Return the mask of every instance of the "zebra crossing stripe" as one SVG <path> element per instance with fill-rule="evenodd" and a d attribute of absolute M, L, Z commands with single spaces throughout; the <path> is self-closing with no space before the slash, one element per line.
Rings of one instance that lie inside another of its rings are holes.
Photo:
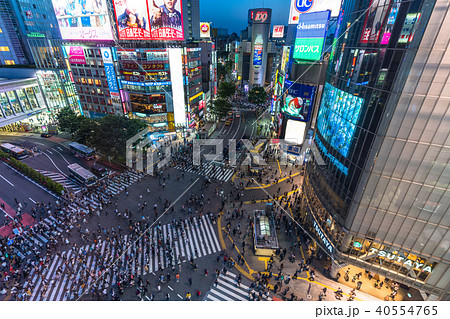
<path fill-rule="evenodd" d="M 207 227 L 209 227 L 211 233 L 213 238 L 214 238 L 214 242 L 216 243 L 216 247 L 219 248 L 216 250 L 220 251 L 221 249 L 220 245 L 219 244 L 218 240 L 213 229 L 210 219 L 207 219 L 207 224 L 206 222 Z"/>
<path fill-rule="evenodd" d="M 227 285 L 233 289 L 234 290 L 229 290 L 222 286 L 223 284 L 224 286 L 224 282 L 221 282 L 221 285 L 217 285 L 217 287 L 216 288 L 229 295 L 239 300 L 246 300 L 248 299 L 244 297 L 235 293 L 236 289 L 233 286 L 229 285 Z"/>
<path fill-rule="evenodd" d="M 186 219 L 186 225 L 185 230 L 189 244 L 191 248 L 191 258 L 195 258 L 199 257 L 195 255 L 195 251 L 193 242 L 194 240 L 194 239 L 190 232 L 190 227 L 188 226 L 188 222 Z M 197 246 L 196 249 L 197 247 L 197 251 L 199 254 L 198 250 Z M 197 245 L 197 243 L 196 242 L 196 247 Z"/>
<path fill-rule="evenodd" d="M 225 295 L 224 295 L 220 292 L 213 288 L 214 289 L 211 289 L 209 293 L 212 294 L 213 294 L 219 297 L 223 298 L 223 300 L 228 301 L 233 301 L 235 300 L 231 298 Z M 219 286 L 215 287 L 218 288 L 218 287 Z"/>
<path fill-rule="evenodd" d="M 212 243 L 211 239 L 210 238 L 209 233 L 207 233 L 204 223 L 203 217 L 204 216 L 200 217 L 198 221 L 200 225 L 202 232 L 205 238 L 206 247 L 208 251 L 208 254 L 212 254 L 212 249 L 211 251 L 210 245 L 209 243 L 210 242 Z M 208 236 L 209 241 L 208 242 L 207 238 Z"/>
<path fill-rule="evenodd" d="M 205 244 L 199 230 L 200 224 L 199 226 L 197 219 L 196 221 L 196 217 L 194 217 L 193 220 L 194 221 L 193 225 L 193 229 L 195 229 L 195 231 L 198 237 L 201 249 L 202 249 L 203 256 L 206 256 L 207 254 L 207 252 L 205 248 Z"/>

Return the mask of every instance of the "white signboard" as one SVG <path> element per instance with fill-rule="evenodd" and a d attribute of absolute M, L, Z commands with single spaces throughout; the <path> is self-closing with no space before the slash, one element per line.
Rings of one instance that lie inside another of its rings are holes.
<path fill-rule="evenodd" d="M 331 10 L 331 17 L 335 17 L 339 15 L 339 12 L 341 4 L 341 0 L 291 0 L 290 12 L 289 19 L 289 24 L 298 24 L 299 15 L 303 13 L 320 12 L 320 11 Z"/>

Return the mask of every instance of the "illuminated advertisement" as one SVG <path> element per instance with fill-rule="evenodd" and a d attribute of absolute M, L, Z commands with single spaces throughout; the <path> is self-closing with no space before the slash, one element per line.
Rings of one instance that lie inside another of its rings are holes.
<path fill-rule="evenodd" d="M 210 23 L 208 22 L 201 22 L 200 25 L 200 37 L 203 38 L 210 38 Z"/>
<path fill-rule="evenodd" d="M 395 0 L 392 4 L 391 8 L 383 34 L 381 42 L 381 44 L 388 44 L 395 21 L 399 10 L 400 5 L 402 0 Z"/>
<path fill-rule="evenodd" d="M 144 114 L 152 114 L 165 113 L 167 112 L 165 95 L 163 94 L 146 95 L 130 93 L 130 102 L 132 111 Z"/>
<path fill-rule="evenodd" d="M 281 65 L 281 70 L 280 70 L 283 74 L 287 73 L 286 70 L 288 62 L 289 62 L 290 54 L 291 47 L 289 46 L 283 46 L 283 51 Z"/>
<path fill-rule="evenodd" d="M 288 142 L 293 143 L 297 145 L 301 145 L 303 142 L 305 136 L 306 124 L 302 122 L 289 119 L 287 121 L 284 140 Z"/>
<path fill-rule="evenodd" d="M 309 121 L 312 111 L 312 107 L 314 100 L 314 96 L 316 88 L 314 86 L 310 86 L 297 83 L 286 80 L 285 85 L 286 89 L 284 99 L 284 103 L 281 109 L 281 112 L 300 121 L 304 121 L 305 122 Z"/>
<path fill-rule="evenodd" d="M 290 12 L 289 19 L 289 24 L 296 24 L 299 22 L 299 18 L 302 14 L 306 13 L 321 12 L 319 11 L 331 10 L 331 16 L 335 17 L 339 15 L 341 0 L 291 0 Z"/>
<path fill-rule="evenodd" d="M 323 93 L 322 100 L 318 116 L 318 129 L 320 133 L 327 142 L 342 155 L 346 157 L 351 146 L 354 133 L 356 128 L 356 124 L 359 118 L 364 100 L 361 98 L 350 94 L 334 87 L 328 83 L 325 83 L 325 88 Z"/>
<path fill-rule="evenodd" d="M 258 34 L 255 39 L 255 41 L 253 49 L 253 65 L 258 66 L 262 65 L 263 46 L 263 42 L 262 35 Z"/>
<path fill-rule="evenodd" d="M 360 41 L 362 43 L 377 43 L 380 35 L 381 29 L 389 7 L 389 2 L 392 0 L 372 0 L 370 7 L 366 15 L 364 26 Z"/>
<path fill-rule="evenodd" d="M 122 104 L 121 97 L 120 99 L 119 89 L 112 57 L 111 48 L 101 48 L 101 52 L 105 71 L 107 81 L 110 93 L 112 103 L 115 108 L 120 108 Z"/>
<path fill-rule="evenodd" d="M 54 10 L 61 34 L 63 39 L 80 40 L 113 40 L 112 31 L 107 9 L 106 0 L 52 0 Z"/>
<path fill-rule="evenodd" d="M 182 0 L 149 0 L 145 1 L 135 0 L 113 0 L 114 7 L 117 24 L 119 39 L 124 40 L 184 40 L 182 12 Z"/>
<path fill-rule="evenodd" d="M 185 98 L 183 78 L 182 55 L 182 48 L 169 48 L 168 51 L 169 55 L 170 67 L 170 72 L 172 87 L 172 95 L 174 114 L 175 125 L 185 125 L 186 121 L 186 115 Z"/>
<path fill-rule="evenodd" d="M 296 38 L 294 47 L 293 58 L 296 59 L 314 61 L 321 60 L 324 43 L 330 15 L 330 11 L 326 11 L 303 14 L 300 16 L 297 28 Z"/>
<path fill-rule="evenodd" d="M 407 14 L 398 42 L 399 43 L 407 43 L 411 41 L 412 41 L 415 32 L 419 24 L 419 22 L 421 15 L 420 13 L 413 13 L 411 14 Z"/>
<path fill-rule="evenodd" d="M 271 11 L 253 11 L 252 14 L 252 19 L 253 23 L 259 24 L 266 23 L 270 23 L 271 17 Z"/>
<path fill-rule="evenodd" d="M 135 62 L 120 62 L 122 69 L 129 70 L 134 70 L 143 71 L 141 70 L 150 71 L 164 71 L 168 67 L 168 63 L 159 63 L 140 61 L 139 64 Z"/>
<path fill-rule="evenodd" d="M 274 25 L 273 28 L 273 32 L 272 37 L 275 38 L 283 38 L 284 34 L 284 25 Z"/>
<path fill-rule="evenodd" d="M 79 64 L 86 65 L 86 61 L 84 53 L 83 47 L 77 46 L 68 46 L 70 47 L 65 47 L 65 51 L 66 49 L 68 59 L 71 64 Z"/>

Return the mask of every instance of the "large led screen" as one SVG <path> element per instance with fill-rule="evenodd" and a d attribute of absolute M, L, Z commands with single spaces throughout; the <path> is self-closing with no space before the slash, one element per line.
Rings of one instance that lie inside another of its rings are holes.
<path fill-rule="evenodd" d="M 124 40 L 184 40 L 182 8 L 182 0 L 113 0 L 114 7 L 117 24 L 119 39 Z"/>
<path fill-rule="evenodd" d="M 52 0 L 54 10 L 58 23 L 62 38 L 64 39 L 79 40 L 113 40 L 112 31 L 107 9 L 106 0 Z"/>
<path fill-rule="evenodd" d="M 286 92 L 285 90 L 284 102 L 281 111 L 288 116 L 293 117 L 301 121 L 307 122 L 310 118 L 312 111 L 312 107 L 314 96 L 315 91 L 315 87 L 301 84 L 293 82 L 286 80 L 285 83 Z"/>
<path fill-rule="evenodd" d="M 328 83 L 326 83 L 318 116 L 318 130 L 326 141 L 341 154 L 346 157 L 350 148 L 356 127 L 364 100 L 361 98 L 350 94 L 334 87 Z"/>

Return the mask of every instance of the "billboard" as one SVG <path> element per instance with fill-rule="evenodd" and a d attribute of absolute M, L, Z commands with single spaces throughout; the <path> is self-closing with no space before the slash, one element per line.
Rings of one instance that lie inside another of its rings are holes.
<path fill-rule="evenodd" d="M 186 125 L 186 113 L 184 91 L 183 75 L 182 56 L 182 48 L 169 48 L 168 51 L 170 64 L 170 74 L 172 85 L 172 98 L 173 104 L 175 125 Z"/>
<path fill-rule="evenodd" d="M 200 22 L 200 37 L 203 38 L 209 38 L 211 37 L 210 32 L 210 23 L 208 22 Z"/>
<path fill-rule="evenodd" d="M 314 96 L 316 88 L 314 86 L 310 86 L 297 83 L 286 80 L 285 85 L 286 89 L 284 93 L 284 103 L 281 109 L 281 112 L 300 121 L 308 122 L 311 116 L 312 112 L 312 108 L 314 100 Z"/>
<path fill-rule="evenodd" d="M 165 0 L 113 0 L 114 8 L 118 31 L 119 39 L 124 40 L 184 40 L 182 10 L 182 0 L 173 0 L 169 1 Z"/>
<path fill-rule="evenodd" d="M 280 71 L 284 74 L 288 73 L 286 71 L 286 70 L 290 57 L 290 53 L 291 47 L 289 46 L 283 46 L 282 60 L 281 63 L 281 69 Z"/>
<path fill-rule="evenodd" d="M 396 20 L 400 5 L 402 0 L 394 0 L 391 7 L 390 13 L 389 13 L 386 25 L 384 29 L 382 38 L 381 43 L 382 45 L 388 44 L 394 24 Z"/>
<path fill-rule="evenodd" d="M 114 40 L 113 36 L 106 3 L 106 0 L 98 0 L 94 1 L 84 0 L 52 0 L 55 14 L 58 23 L 62 38 L 70 40 Z"/>
<path fill-rule="evenodd" d="M 328 26 L 328 22 L 330 17 L 330 11 L 326 11 L 303 14 L 299 17 L 299 22 L 297 26 L 297 30 L 293 56 L 294 59 L 307 60 L 314 61 L 321 60 L 324 43 Z"/>
<path fill-rule="evenodd" d="M 299 145 L 303 144 L 304 136 L 305 138 L 306 125 L 305 123 L 289 119 L 287 121 L 284 140 L 290 143 L 295 143 L 293 144 Z M 290 153 L 294 153 L 292 148 Z"/>
<path fill-rule="evenodd" d="M 79 46 L 67 46 L 69 47 L 65 47 L 67 54 L 68 59 L 71 64 L 79 64 L 86 65 L 86 61 L 84 53 L 83 47 Z"/>
<path fill-rule="evenodd" d="M 329 83 L 325 83 L 325 87 L 319 112 L 317 126 L 320 133 L 327 142 L 342 155 L 346 157 L 351 146 L 353 138 L 356 128 L 356 124 L 359 118 L 364 99 L 348 93 L 336 88 Z"/>
<path fill-rule="evenodd" d="M 284 25 L 275 25 L 273 26 L 273 30 L 272 37 L 275 38 L 283 38 L 284 34 Z"/>
<path fill-rule="evenodd" d="M 338 17 L 341 4 L 341 0 L 291 0 L 290 12 L 289 19 L 289 24 L 297 24 L 299 21 L 299 16 L 305 13 L 310 13 L 328 10 L 331 10 L 331 17 Z"/>
<path fill-rule="evenodd" d="M 419 13 L 408 13 L 406 17 L 398 42 L 399 43 L 407 43 L 411 41 L 412 41 L 415 32 L 418 27 L 421 14 Z"/>
<path fill-rule="evenodd" d="M 361 36 L 360 43 L 377 43 L 379 38 L 382 26 L 386 17 L 389 6 L 390 0 L 372 0 L 369 9 L 366 14 L 363 30 Z"/>
<path fill-rule="evenodd" d="M 254 52 L 253 61 L 253 65 L 258 65 L 258 66 L 262 65 L 262 58 L 263 46 L 261 42 L 261 44 L 257 43 L 254 46 Z"/>

